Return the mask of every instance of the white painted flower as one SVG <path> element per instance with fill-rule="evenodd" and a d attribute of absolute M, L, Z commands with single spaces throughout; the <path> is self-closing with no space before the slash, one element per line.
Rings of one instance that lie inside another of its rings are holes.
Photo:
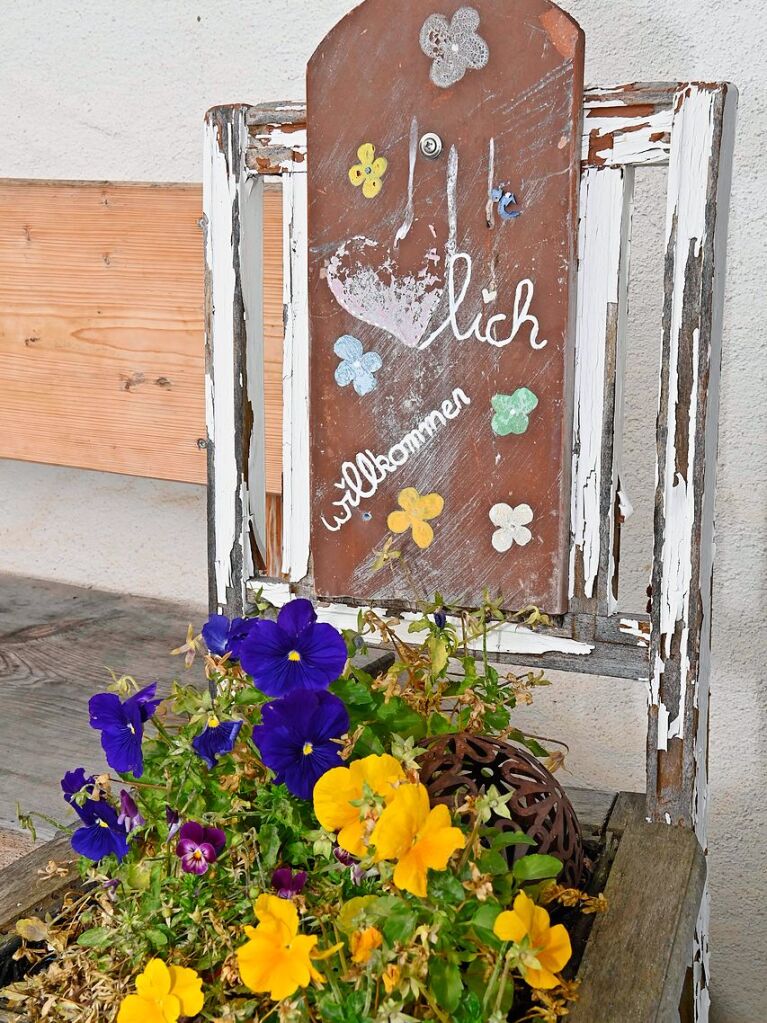
<path fill-rule="evenodd" d="M 533 521 L 533 512 L 529 505 L 523 504 L 513 507 L 505 503 L 498 503 L 492 507 L 489 513 L 490 520 L 497 528 L 492 537 L 492 545 L 497 551 L 502 553 L 508 551 L 515 543 L 521 546 L 527 545 L 532 538 L 532 532 L 526 527 Z"/>
<path fill-rule="evenodd" d="M 489 60 L 489 49 L 487 43 L 477 32 L 480 22 L 479 14 L 474 8 L 461 7 L 449 21 L 442 14 L 433 14 L 426 19 L 419 34 L 422 52 L 433 60 L 430 76 L 433 83 L 442 88 L 448 88 L 461 80 L 469 69 L 479 70 L 485 67 Z"/>

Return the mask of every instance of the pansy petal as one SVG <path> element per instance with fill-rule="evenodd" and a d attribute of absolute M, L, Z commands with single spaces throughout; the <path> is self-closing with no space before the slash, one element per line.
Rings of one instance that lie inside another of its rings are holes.
<path fill-rule="evenodd" d="M 72 848 L 80 855 L 97 862 L 109 855 L 113 852 L 113 843 L 109 830 L 97 824 L 78 828 L 72 836 L 71 841 Z"/>
<path fill-rule="evenodd" d="M 117 1023 L 167 1023 L 167 1018 L 161 1006 L 152 999 L 144 998 L 136 994 L 129 994 L 121 1002 L 117 1017 Z"/>
<path fill-rule="evenodd" d="M 202 1009 L 204 1002 L 204 997 L 202 991 L 202 981 L 195 970 L 178 966 L 170 966 L 169 970 L 171 981 L 171 994 L 179 1000 L 181 1007 L 181 1013 L 185 1016 L 191 1017 L 197 1015 Z"/>
<path fill-rule="evenodd" d="M 268 893 L 264 893 L 258 896 L 254 906 L 255 915 L 261 921 L 271 917 L 277 920 L 288 929 L 292 938 L 298 931 L 298 912 L 295 904 Z"/>
<path fill-rule="evenodd" d="M 564 925 L 558 924 L 550 928 L 546 947 L 538 956 L 539 961 L 544 968 L 554 972 L 558 972 L 563 969 L 572 956 L 572 949 L 570 937 Z"/>
<path fill-rule="evenodd" d="M 382 189 L 382 179 L 373 175 L 367 175 L 362 187 L 363 195 L 369 199 L 376 197 Z"/>
<path fill-rule="evenodd" d="M 527 933 L 525 926 L 521 918 L 513 911 L 508 910 L 502 912 L 497 916 L 493 926 L 493 930 L 496 936 L 503 941 L 521 942 Z"/>
<path fill-rule="evenodd" d="M 202 637 L 210 653 L 222 656 L 226 650 L 226 644 L 230 626 L 229 619 L 224 615 L 211 614 L 201 631 Z"/>
<path fill-rule="evenodd" d="M 534 901 L 523 892 L 519 892 L 513 904 L 513 910 L 521 920 L 527 934 L 531 934 L 533 927 L 536 907 Z"/>
<path fill-rule="evenodd" d="M 338 338 L 334 345 L 334 352 L 340 359 L 347 360 L 351 362 L 362 357 L 364 349 L 362 344 L 357 338 L 352 335 L 346 334 Z"/>
<path fill-rule="evenodd" d="M 349 715 L 346 707 L 342 700 L 331 693 L 323 691 L 313 694 L 317 699 L 315 705 L 315 725 L 313 732 L 315 740 L 333 738 L 337 738 L 345 734 L 349 728 Z"/>
<path fill-rule="evenodd" d="M 340 767 L 331 770 L 322 776 L 316 784 L 313 793 L 313 802 L 315 814 L 321 826 L 329 831 L 335 831 L 359 820 L 359 810 L 350 803 L 361 798 L 362 786 L 356 784 L 348 767 Z"/>
<path fill-rule="evenodd" d="M 305 631 L 317 621 L 317 615 L 310 600 L 303 598 L 298 598 L 290 601 L 283 606 L 278 614 L 277 621 L 278 626 L 290 636 L 294 637 Z"/>
<path fill-rule="evenodd" d="M 296 668 L 301 668 L 303 673 L 302 684 L 308 689 L 323 689 L 340 676 L 344 669 L 348 655 L 345 641 L 336 628 L 328 623 L 320 623 L 296 638 L 296 649 L 302 659 L 297 662 L 291 662 Z"/>
<path fill-rule="evenodd" d="M 171 975 L 165 963 L 159 959 L 151 959 L 143 970 L 136 978 L 136 989 L 139 995 L 145 998 L 158 998 L 171 993 Z"/>
<path fill-rule="evenodd" d="M 523 976 L 528 985 L 534 988 L 546 990 L 554 988 L 558 986 L 560 982 L 558 978 L 550 971 L 546 969 L 537 969 L 525 968 L 523 971 Z"/>
<path fill-rule="evenodd" d="M 370 143 L 365 143 L 360 146 L 357 152 L 358 159 L 363 166 L 371 165 L 375 158 L 375 147 Z"/>
<path fill-rule="evenodd" d="M 126 720 L 122 702 L 115 693 L 100 693 L 90 698 L 89 703 L 90 725 L 97 730 L 109 727 L 116 729 L 123 728 Z"/>

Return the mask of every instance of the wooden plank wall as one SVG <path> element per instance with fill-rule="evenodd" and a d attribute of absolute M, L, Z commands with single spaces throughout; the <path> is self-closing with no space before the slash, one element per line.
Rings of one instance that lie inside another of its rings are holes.
<path fill-rule="evenodd" d="M 205 484 L 206 456 L 198 442 L 205 437 L 202 235 L 198 225 L 202 207 L 200 186 L 15 180 L 0 183 L 0 457 Z M 281 492 L 282 318 L 282 238 L 280 190 L 266 192 L 265 225 L 267 491 Z"/>

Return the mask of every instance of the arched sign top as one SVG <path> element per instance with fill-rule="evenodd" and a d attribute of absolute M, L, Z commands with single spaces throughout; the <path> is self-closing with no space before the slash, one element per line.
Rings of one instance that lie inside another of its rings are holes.
<path fill-rule="evenodd" d="M 547 0 L 366 0 L 335 27 L 315 51 L 308 68 L 310 395 L 312 451 L 312 547 L 315 588 L 321 596 L 381 602 L 419 599 L 439 590 L 448 602 L 473 606 L 487 589 L 513 608 L 533 602 L 554 613 L 566 609 L 571 399 L 580 131 L 583 84 L 583 33 L 571 18 Z"/>

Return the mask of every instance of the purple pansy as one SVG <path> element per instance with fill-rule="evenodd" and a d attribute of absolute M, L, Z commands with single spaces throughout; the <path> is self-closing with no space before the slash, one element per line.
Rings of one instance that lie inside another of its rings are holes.
<path fill-rule="evenodd" d="M 69 772 L 66 772 L 60 783 L 65 801 L 82 817 L 82 805 L 74 798 L 86 789 L 88 795 L 92 795 L 95 784 L 95 776 L 85 776 L 85 769 L 81 767 Z"/>
<path fill-rule="evenodd" d="M 210 653 L 221 656 L 229 653 L 233 662 L 239 660 L 241 645 L 258 619 L 250 618 L 235 618 L 230 621 L 226 615 L 211 614 L 201 631 L 202 636 Z"/>
<path fill-rule="evenodd" d="M 101 743 L 109 766 L 118 773 L 132 773 L 137 779 L 143 772 L 143 758 L 142 751 L 143 725 L 154 713 L 162 698 L 155 698 L 156 683 L 152 683 L 123 702 L 115 693 L 104 693 L 93 696 L 89 702 L 90 720 L 91 727 L 101 731 Z"/>
<path fill-rule="evenodd" d="M 240 656 L 242 667 L 251 676 L 256 687 L 269 696 L 281 697 L 295 690 L 324 690 L 342 673 L 347 657 L 346 645 L 340 633 L 331 625 L 318 623 L 316 614 L 310 601 L 302 598 L 287 603 L 280 611 L 276 622 L 264 619 L 256 619 L 241 645 Z"/>
<path fill-rule="evenodd" d="M 118 813 L 109 803 L 89 799 L 78 811 L 84 825 L 74 832 L 71 841 L 73 849 L 79 854 L 97 862 L 113 853 L 120 862 L 128 852 L 128 843 L 126 831 L 118 822 Z"/>
<path fill-rule="evenodd" d="M 216 757 L 230 753 L 233 749 L 238 735 L 243 723 L 241 720 L 221 722 L 213 715 L 208 721 L 206 728 L 192 740 L 192 746 L 197 753 L 205 762 L 209 768 L 213 769 L 216 765 Z"/>
<path fill-rule="evenodd" d="M 120 796 L 120 813 L 118 817 L 118 824 L 122 825 L 127 833 L 131 832 L 136 828 L 142 826 L 146 823 L 138 808 L 137 804 L 129 792 L 125 789 L 121 789 Z"/>
<path fill-rule="evenodd" d="M 178 812 L 168 805 L 166 803 L 165 812 L 165 816 L 169 829 L 167 840 L 169 843 L 180 830 L 180 816 Z"/>
<path fill-rule="evenodd" d="M 291 867 L 287 866 L 276 869 L 273 873 L 271 881 L 273 887 L 276 891 L 279 898 L 289 899 L 300 894 L 305 886 L 307 878 L 307 871 L 302 871 L 294 872 Z"/>
<path fill-rule="evenodd" d="M 181 860 L 182 869 L 187 873 L 201 875 L 206 873 L 210 865 L 215 862 L 225 846 L 226 840 L 225 833 L 220 829 L 213 827 L 207 827 L 197 822 L 192 821 L 184 824 L 181 828 L 179 834 L 179 839 L 176 849 L 176 854 Z"/>
<path fill-rule="evenodd" d="M 435 611 L 433 615 L 435 623 L 439 629 L 445 629 L 447 622 L 447 615 L 445 611 L 441 609 Z"/>
<path fill-rule="evenodd" d="M 349 730 L 349 717 L 345 706 L 339 698 L 326 691 L 305 691 L 299 690 L 263 706 L 262 724 L 253 728 L 253 739 L 260 752 L 263 762 L 276 773 L 275 784 L 284 783 L 292 794 L 306 800 L 310 799 L 317 780 L 331 768 L 342 766 L 341 747 L 337 740 Z"/>

